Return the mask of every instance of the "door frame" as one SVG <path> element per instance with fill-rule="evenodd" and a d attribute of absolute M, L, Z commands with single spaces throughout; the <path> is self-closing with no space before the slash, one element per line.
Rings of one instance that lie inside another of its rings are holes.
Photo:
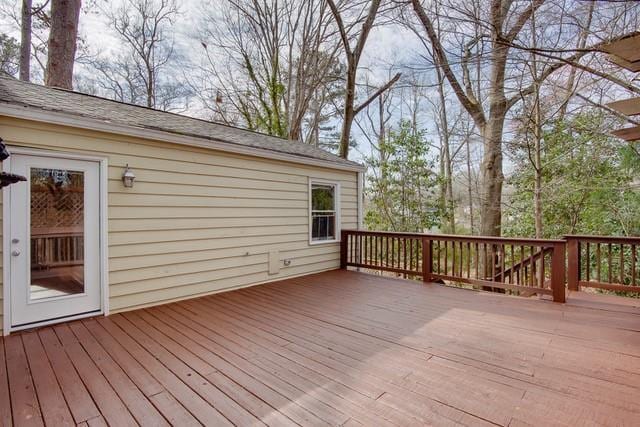
<path fill-rule="evenodd" d="M 92 317 L 98 314 L 109 315 L 108 268 L 108 220 L 107 216 L 108 208 L 108 161 L 106 157 L 38 149 L 7 145 L 7 149 L 11 154 L 58 158 L 74 160 L 91 161 L 98 163 L 99 203 L 99 255 L 100 259 L 99 274 L 99 283 L 101 290 L 101 307 L 100 312 L 66 317 L 63 322 L 86 317 Z M 3 226 L 3 264 L 2 268 L 3 288 L 3 334 L 7 335 L 11 332 L 23 329 L 30 329 L 56 323 L 60 323 L 60 319 L 54 320 L 48 320 L 20 327 L 12 327 L 11 316 L 12 311 L 11 302 L 11 276 L 10 241 L 9 237 L 11 233 L 11 186 L 2 188 L 3 214 L 2 218 Z M 11 171 L 11 156 L 3 162 L 3 170 Z M 20 182 L 14 185 L 25 185 Z"/>

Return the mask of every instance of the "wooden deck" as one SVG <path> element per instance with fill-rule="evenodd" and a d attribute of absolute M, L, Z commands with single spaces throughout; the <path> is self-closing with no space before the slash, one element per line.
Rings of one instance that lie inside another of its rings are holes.
<path fill-rule="evenodd" d="M 560 304 L 391 279 L 345 271 L 335 271 L 132 312 L 48 327 L 0 339 L 0 422 L 4 425 L 127 425 L 322 425 L 374 426 L 395 425 L 568 425 L 640 425 L 640 309 L 632 304 L 622 305 L 575 296 L 576 304 Z"/>

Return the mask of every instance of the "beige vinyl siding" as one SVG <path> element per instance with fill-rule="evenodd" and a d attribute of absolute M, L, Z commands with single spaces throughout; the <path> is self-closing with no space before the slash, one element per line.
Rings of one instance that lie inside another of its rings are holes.
<path fill-rule="evenodd" d="M 341 217 L 343 229 L 357 227 L 357 173 L 239 155 L 197 148 L 0 117 L 0 134 L 8 145 L 108 157 L 108 216 L 110 307 L 112 312 L 305 274 L 339 268 L 339 244 L 334 244 L 309 245 L 308 183 L 310 178 L 340 182 Z M 121 175 L 127 163 L 136 175 L 134 187 L 129 189 L 122 186 Z M 280 273 L 268 275 L 269 251 L 279 251 Z M 283 259 L 292 259 L 289 268 L 283 265 Z"/>

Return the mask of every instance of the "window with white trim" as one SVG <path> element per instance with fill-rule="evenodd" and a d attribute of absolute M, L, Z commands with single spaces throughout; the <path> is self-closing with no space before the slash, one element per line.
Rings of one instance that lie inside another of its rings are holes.
<path fill-rule="evenodd" d="M 310 222 L 311 224 L 310 237 L 311 242 L 322 242 L 337 241 L 339 236 L 338 211 L 339 185 L 334 183 L 316 182 L 311 182 L 310 187 Z"/>

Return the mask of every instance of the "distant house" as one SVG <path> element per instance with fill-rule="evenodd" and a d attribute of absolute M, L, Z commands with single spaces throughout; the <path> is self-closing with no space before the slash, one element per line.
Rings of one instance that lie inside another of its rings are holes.
<path fill-rule="evenodd" d="M 237 128 L 73 92 L 45 87 L 0 77 L 0 135 L 12 156 L 3 163 L 3 170 L 25 176 L 28 180 L 5 188 L 2 195 L 3 251 L 2 292 L 3 333 L 81 317 L 123 311 L 286 278 L 338 268 L 340 228 L 356 228 L 361 220 L 362 166 L 314 147 Z"/>

